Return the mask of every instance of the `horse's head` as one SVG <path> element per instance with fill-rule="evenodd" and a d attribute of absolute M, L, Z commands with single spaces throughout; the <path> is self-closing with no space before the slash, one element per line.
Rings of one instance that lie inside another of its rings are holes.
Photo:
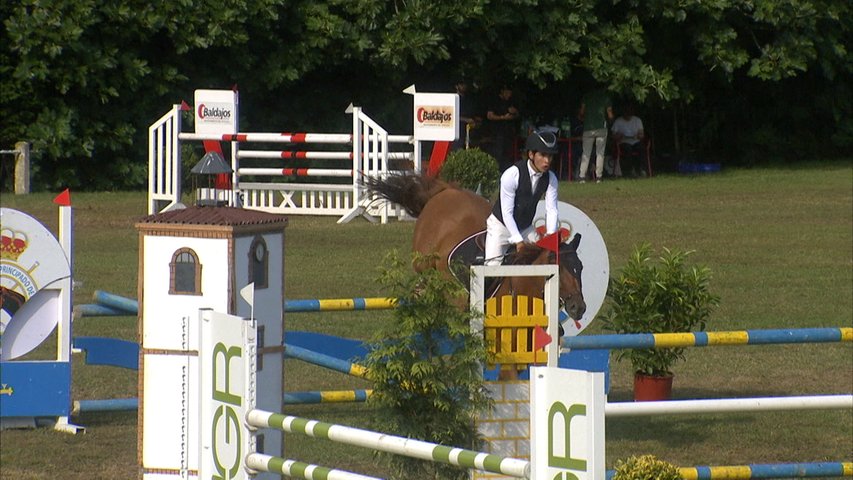
<path fill-rule="evenodd" d="M 583 266 L 577 254 L 577 249 L 581 239 L 581 234 L 575 234 L 571 242 L 567 244 L 560 243 L 558 253 L 533 245 L 528 246 L 520 252 L 516 253 L 513 263 L 518 264 L 554 264 L 558 258 L 560 267 L 559 284 L 559 290 L 560 302 L 572 319 L 579 320 L 586 311 L 586 305 L 583 296 L 581 279 Z M 526 291 L 522 284 L 530 285 L 526 280 L 514 281 L 516 293 L 537 296 L 541 295 L 542 284 L 538 284 L 539 291 L 535 292 Z"/>
<path fill-rule="evenodd" d="M 586 310 L 582 287 L 582 275 L 583 265 L 577 253 L 577 249 L 581 240 L 581 236 L 578 232 L 568 244 L 560 243 L 558 255 L 560 268 L 560 299 L 570 317 L 575 320 L 580 320 Z M 554 260 L 554 252 L 549 252 L 549 260 L 552 264 Z"/>

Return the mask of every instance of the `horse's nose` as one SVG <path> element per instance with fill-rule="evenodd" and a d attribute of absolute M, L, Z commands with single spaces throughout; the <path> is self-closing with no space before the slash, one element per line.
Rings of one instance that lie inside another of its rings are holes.
<path fill-rule="evenodd" d="M 570 298 L 566 303 L 568 306 L 568 312 L 570 317 L 575 320 L 580 320 L 584 314 L 586 310 L 586 306 L 585 302 L 581 299 L 574 300 Z"/>

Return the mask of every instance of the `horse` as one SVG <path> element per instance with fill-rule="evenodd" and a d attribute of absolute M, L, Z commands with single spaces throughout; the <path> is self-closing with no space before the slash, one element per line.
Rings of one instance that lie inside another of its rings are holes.
<path fill-rule="evenodd" d="M 416 220 L 413 238 L 413 250 L 425 256 L 426 260 L 415 265 L 417 271 L 434 268 L 458 279 L 468 288 L 466 283 L 453 268 L 454 252 L 459 251 L 461 245 L 473 245 L 484 238 L 487 219 L 491 212 L 491 206 L 488 200 L 469 190 L 463 189 L 437 178 L 416 174 L 397 174 L 383 178 L 369 177 L 363 182 L 368 193 L 399 205 Z M 576 253 L 581 237 L 576 233 L 570 243 L 561 243 L 557 253 L 529 243 L 520 251 L 508 255 L 503 264 L 528 265 L 553 264 L 559 259 L 559 292 L 560 302 L 570 317 L 576 321 L 580 320 L 587 308 L 583 298 L 581 278 L 582 265 Z M 492 296 L 511 295 L 523 295 L 542 298 L 545 279 L 538 277 L 516 277 L 502 280 Z M 477 249 L 482 256 L 482 243 Z"/>
<path fill-rule="evenodd" d="M 5 311 L 9 317 L 11 319 L 27 300 L 23 295 L 9 288 L 0 285 L 0 310 Z M 0 324 L 0 331 L 5 330 L 5 326 Z"/>

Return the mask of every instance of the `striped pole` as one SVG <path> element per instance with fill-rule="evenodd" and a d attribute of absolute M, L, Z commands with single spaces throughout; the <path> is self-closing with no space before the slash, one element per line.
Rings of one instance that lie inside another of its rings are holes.
<path fill-rule="evenodd" d="M 240 168 L 238 171 L 239 175 L 244 176 L 252 175 L 257 176 L 306 176 L 343 177 L 353 177 L 353 170 L 341 169 L 326 169 L 304 168 L 286 168 L 282 169 L 274 168 Z"/>
<path fill-rule="evenodd" d="M 273 159 L 316 159 L 339 160 L 351 160 L 353 155 L 351 151 L 268 151 L 246 150 L 241 150 L 238 154 L 238 158 Z"/>
<path fill-rule="evenodd" d="M 716 480 L 720 479 L 737 480 L 780 478 L 836 477 L 853 477 L 853 462 L 821 462 L 817 463 L 752 464 L 741 466 L 704 466 L 679 468 L 679 473 L 684 480 Z M 605 475 L 608 480 L 613 478 L 616 470 L 608 470 Z"/>
<path fill-rule="evenodd" d="M 179 140 L 194 141 L 208 140 L 228 142 L 257 142 L 280 143 L 318 143 L 347 144 L 352 142 L 353 134 L 317 133 L 242 133 L 220 134 L 204 134 L 183 132 L 179 134 Z M 414 137 L 410 135 L 387 135 L 388 143 L 412 143 Z M 368 135 L 369 140 L 377 140 L 379 135 Z"/>
<path fill-rule="evenodd" d="M 269 151 L 247 150 L 242 150 L 238 152 L 238 158 L 271 159 L 316 159 L 339 160 L 351 160 L 353 157 L 353 153 L 348 151 Z M 413 155 L 411 152 L 387 152 L 386 154 L 388 159 L 412 159 Z M 371 152 L 368 156 L 375 159 L 381 156 L 381 154 Z"/>
<path fill-rule="evenodd" d="M 285 347 L 284 356 L 297 359 L 320 366 L 357 377 L 361 378 L 365 378 L 366 374 L 366 370 L 363 366 L 314 351 L 285 343 Z"/>
<path fill-rule="evenodd" d="M 246 458 L 246 466 L 256 471 L 271 472 L 295 478 L 310 480 L 382 480 L 375 477 L 366 476 L 341 470 L 333 469 L 258 453 L 250 453 Z"/>
<path fill-rule="evenodd" d="M 284 312 L 342 311 L 361 310 L 374 310 L 393 309 L 397 307 L 397 299 L 389 297 L 355 297 L 351 298 L 321 299 L 284 299 Z M 138 314 L 138 301 L 103 291 L 95 290 L 94 295 L 95 304 L 82 304 L 76 306 L 83 316 L 100 316 Z"/>
<path fill-rule="evenodd" d="M 284 405 L 301 404 L 330 403 L 344 403 L 365 402 L 373 393 L 372 389 L 364 390 L 319 391 L 292 392 L 283 394 L 283 401 Z"/>
<path fill-rule="evenodd" d="M 297 299 L 284 301 L 284 308 L 285 312 L 303 312 L 326 311 L 380 310 L 397 308 L 397 298 L 392 298 L 373 297 L 371 298 L 356 298 L 345 299 Z"/>
<path fill-rule="evenodd" d="M 352 134 L 318 133 L 291 133 L 287 132 L 277 133 L 241 133 L 219 134 L 206 134 L 190 133 L 181 133 L 179 137 L 182 140 L 188 140 L 199 141 L 210 140 L 228 142 L 257 142 L 280 143 L 316 143 L 347 144 L 352 142 Z"/>
<path fill-rule="evenodd" d="M 270 412 L 255 409 L 248 412 L 247 423 L 254 427 L 279 429 L 289 433 L 297 433 L 355 446 L 370 448 L 374 450 L 437 462 L 520 478 L 528 478 L 530 473 L 530 463 L 524 460 L 501 457 L 496 455 L 457 448 L 391 435 Z"/>
<path fill-rule="evenodd" d="M 631 349 L 741 345 L 753 345 L 807 343 L 853 342 L 853 328 L 806 328 L 802 329 L 778 329 L 708 332 L 623 334 L 577 336 L 573 337 L 562 337 L 561 346 L 572 349 Z"/>

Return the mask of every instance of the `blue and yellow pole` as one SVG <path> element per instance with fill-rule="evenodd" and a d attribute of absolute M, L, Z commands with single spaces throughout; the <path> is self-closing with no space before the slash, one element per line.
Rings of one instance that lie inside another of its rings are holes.
<path fill-rule="evenodd" d="M 361 378 L 366 377 L 366 368 L 360 365 L 314 351 L 288 344 L 285 344 L 284 356 L 297 359 L 333 370 Z"/>
<path fill-rule="evenodd" d="M 801 329 L 778 329 L 708 332 L 624 334 L 594 335 L 561 338 L 562 346 L 571 349 L 631 349 L 742 345 L 809 343 L 853 342 L 853 328 L 805 328 Z"/>
<path fill-rule="evenodd" d="M 284 312 L 304 312 L 327 311 L 344 311 L 394 309 L 397 305 L 397 298 L 369 297 L 355 297 L 357 298 L 329 299 L 310 299 L 284 300 Z"/>

